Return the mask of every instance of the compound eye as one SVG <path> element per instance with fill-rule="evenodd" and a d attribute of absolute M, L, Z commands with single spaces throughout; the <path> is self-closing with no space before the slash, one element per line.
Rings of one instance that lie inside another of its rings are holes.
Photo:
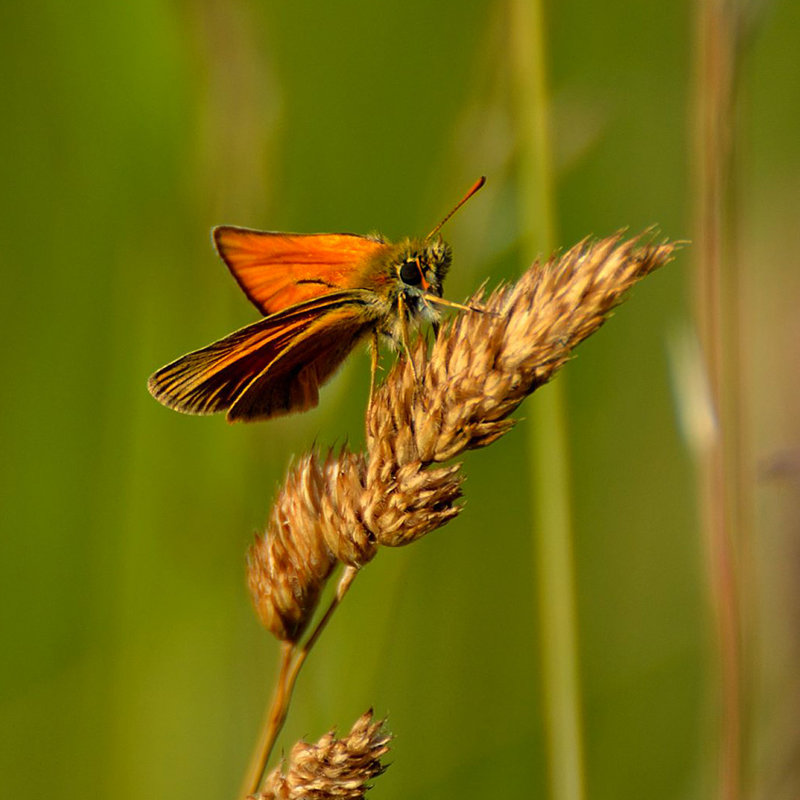
<path fill-rule="evenodd" d="M 412 259 L 404 262 L 400 268 L 399 275 L 402 281 L 407 284 L 413 286 L 420 286 L 423 279 L 421 268 L 418 259 Z"/>

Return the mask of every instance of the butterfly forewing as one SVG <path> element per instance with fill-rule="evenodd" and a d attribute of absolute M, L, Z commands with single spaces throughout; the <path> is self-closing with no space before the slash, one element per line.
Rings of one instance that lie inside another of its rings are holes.
<path fill-rule="evenodd" d="M 185 413 L 206 414 L 229 410 L 228 419 L 256 419 L 307 409 L 316 405 L 318 386 L 329 378 L 360 337 L 373 328 L 379 309 L 375 307 L 371 293 L 360 290 L 336 292 L 304 302 L 251 324 L 206 347 L 188 354 L 157 371 L 149 381 L 150 392 L 163 404 Z"/>
<path fill-rule="evenodd" d="M 213 235 L 218 252 L 247 296 L 262 313 L 270 314 L 315 297 L 319 297 L 338 290 L 357 288 L 361 286 L 362 266 L 373 256 L 386 248 L 386 244 L 374 238 L 349 234 L 293 234 L 265 232 L 231 226 L 220 226 L 214 229 Z"/>

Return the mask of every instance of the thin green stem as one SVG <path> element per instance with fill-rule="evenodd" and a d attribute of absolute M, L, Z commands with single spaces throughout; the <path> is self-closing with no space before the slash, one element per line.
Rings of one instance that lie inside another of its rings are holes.
<path fill-rule="evenodd" d="M 550 797 L 554 800 L 583 800 L 584 791 L 583 739 L 577 642 L 577 621 L 571 523 L 568 437 L 562 385 L 559 381 L 538 394 L 530 432 L 535 529 L 534 534 L 542 648 L 543 698 Z M 544 12 L 540 0 L 511 0 L 510 5 L 516 112 L 519 148 L 519 189 L 522 239 L 527 256 L 552 252 L 555 242 L 555 216 L 549 128 L 549 102 L 545 62 Z"/>
<path fill-rule="evenodd" d="M 538 501 L 535 510 L 540 623 L 541 627 L 544 696 L 543 700 L 547 730 L 550 794 L 554 800 L 580 800 L 584 795 L 582 722 L 577 642 L 577 622 L 569 483 L 569 472 L 564 394 L 557 382 L 541 391 L 530 440 L 534 470 L 535 491 Z"/>

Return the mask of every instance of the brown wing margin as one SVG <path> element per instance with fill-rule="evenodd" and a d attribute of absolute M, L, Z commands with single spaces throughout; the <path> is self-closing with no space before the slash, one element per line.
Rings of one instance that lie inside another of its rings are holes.
<path fill-rule="evenodd" d="M 248 325 L 205 347 L 177 359 L 154 373 L 148 384 L 151 394 L 164 405 L 187 414 L 210 414 L 229 410 L 228 419 L 259 419 L 303 410 L 317 405 L 319 385 L 329 378 L 358 340 L 373 328 L 378 315 L 370 293 L 358 290 L 330 293 L 322 298 L 316 298 Z"/>
<path fill-rule="evenodd" d="M 359 264 L 387 245 L 373 238 L 352 234 L 294 234 L 266 232 L 232 226 L 218 226 L 211 231 L 217 251 L 251 302 L 265 315 L 275 313 L 304 301 L 333 291 L 359 288 L 352 283 L 355 276 L 360 274 Z"/>

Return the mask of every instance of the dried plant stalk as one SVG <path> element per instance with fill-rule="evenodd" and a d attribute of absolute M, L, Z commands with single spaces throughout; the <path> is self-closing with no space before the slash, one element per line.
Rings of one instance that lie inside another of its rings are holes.
<path fill-rule="evenodd" d="M 367 408 L 367 452 L 357 455 L 344 448 L 338 455 L 310 453 L 294 465 L 276 502 L 265 534 L 257 539 L 248 556 L 248 578 L 253 601 L 262 623 L 284 643 L 280 684 L 251 770 L 246 778 L 247 793 L 255 793 L 288 709 L 294 683 L 304 660 L 359 569 L 376 555 L 378 545 L 397 546 L 408 544 L 443 525 L 459 513 L 462 478 L 459 465 L 432 467 L 466 451 L 491 444 L 514 426 L 507 418 L 528 395 L 551 378 L 577 345 L 598 328 L 635 282 L 670 260 L 677 245 L 644 243 L 642 236 L 626 241 L 619 234 L 599 241 L 585 241 L 543 265 L 537 262 L 515 284 L 498 288 L 485 300 L 480 292 L 468 302 L 485 313 L 463 313 L 441 329 L 429 354 L 424 340 L 418 340 L 408 360 L 397 362 Z M 290 767 L 286 776 L 273 772 L 262 798 L 362 796 L 363 784 L 342 785 L 356 794 L 316 794 L 312 777 L 303 785 L 301 766 Z M 330 608 L 301 647 L 298 642 L 315 611 L 324 584 L 339 562 L 347 567 Z M 316 756 L 293 752 L 295 766 L 314 762 Z"/>
<path fill-rule="evenodd" d="M 371 708 L 357 720 L 348 735 L 338 740 L 332 730 L 313 744 L 301 741 L 294 745 L 287 763 L 275 768 L 267 777 L 260 794 L 250 796 L 255 800 L 326 800 L 334 798 L 345 800 L 361 800 L 369 788 L 369 781 L 382 773 L 387 767 L 381 763 L 381 758 L 388 752 L 391 735 L 384 730 L 384 721 L 374 721 Z"/>
<path fill-rule="evenodd" d="M 507 418 L 528 395 L 553 377 L 579 343 L 599 328 L 633 284 L 672 258 L 676 244 L 651 244 L 641 236 L 625 241 L 619 234 L 597 241 L 586 240 L 544 264 L 537 262 L 514 284 L 501 287 L 485 298 L 480 294 L 467 301 L 486 313 L 463 313 L 441 329 L 429 354 L 424 340 L 418 340 L 412 352 L 414 368 L 407 359 L 399 361 L 376 392 L 367 413 L 367 451 L 364 456 L 344 450 L 337 456 L 307 455 L 295 466 L 277 500 L 267 531 L 251 549 L 248 575 L 253 600 L 263 624 L 280 639 L 296 642 L 311 618 L 324 583 L 338 562 L 358 568 L 373 558 L 379 545 L 407 545 L 458 515 L 462 478 L 459 465 L 431 467 L 497 440 L 515 424 Z"/>

